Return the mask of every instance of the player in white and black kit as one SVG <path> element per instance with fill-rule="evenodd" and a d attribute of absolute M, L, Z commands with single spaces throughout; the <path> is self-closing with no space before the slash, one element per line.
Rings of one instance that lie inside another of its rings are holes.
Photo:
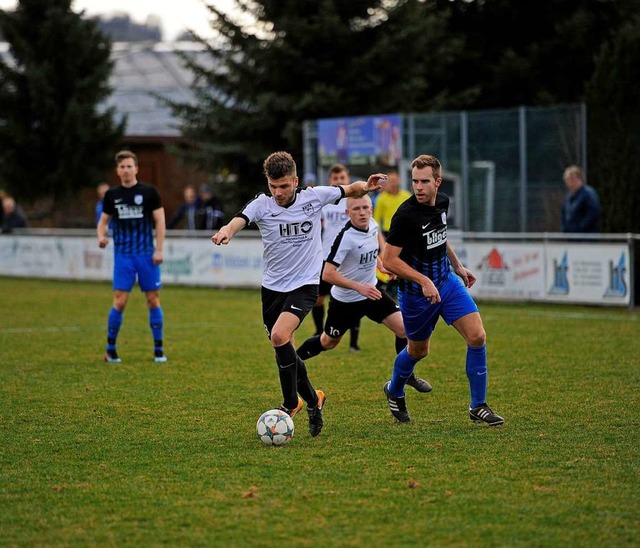
<path fill-rule="evenodd" d="M 349 219 L 346 212 L 346 197 L 336 204 L 329 204 L 322 208 L 322 235 L 323 257 L 325 262 L 330 252 L 332 245 L 338 233 L 342 230 Z M 331 290 L 331 284 L 322 277 L 320 283 L 318 299 L 312 310 L 312 315 L 316 331 L 315 335 L 320 335 L 323 330 L 325 306 L 325 301 Z M 336 163 L 329 168 L 328 184 L 336 186 L 349 184 L 350 180 L 349 172 L 346 166 L 340 163 Z M 350 350 L 356 352 L 360 350 L 359 343 L 360 320 L 357 320 L 350 328 Z"/>
<path fill-rule="evenodd" d="M 346 198 L 346 210 L 349 220 L 337 236 L 325 261 L 323 272 L 323 279 L 331 284 L 331 299 L 323 332 L 308 339 L 297 350 L 298 355 L 304 360 L 336 347 L 345 333 L 357 321 L 365 316 L 378 323 L 382 323 L 395 334 L 396 354 L 406 347 L 407 342 L 400 312 L 398 306 L 390 295 L 376 287 L 376 267 L 383 268 L 379 255 L 385 244 L 377 223 L 372 217 L 372 203 L 369 195 L 358 198 Z M 420 392 L 429 392 L 433 388 L 426 380 L 413 376 L 406 382 Z"/>
<path fill-rule="evenodd" d="M 297 354 L 292 343 L 293 334 L 317 300 L 322 262 L 322 254 L 320 216 L 324 205 L 336 202 L 346 196 L 362 196 L 381 187 L 379 181 L 386 176 L 379 174 L 371 175 L 367 181 L 359 181 L 349 185 L 312 187 L 297 192 L 298 182 L 295 162 L 288 152 L 275 152 L 266 159 L 263 166 L 271 197 L 261 193 L 249 203 L 212 237 L 214 245 L 227 244 L 237 232 L 252 222 L 257 223 L 263 241 L 262 314 L 264 325 L 275 352 L 283 398 L 283 408 L 292 418 L 303 408 L 303 399 L 307 404 L 310 434 L 317 437 L 323 426 L 322 410 L 326 399 L 324 392 L 313 388 L 304 363 Z"/>
<path fill-rule="evenodd" d="M 404 388 L 418 361 L 428 356 L 430 339 L 440 316 L 460 333 L 467 344 L 466 369 L 470 390 L 469 418 L 473 421 L 495 426 L 504 424 L 504 419 L 492 411 L 486 402 L 487 388 L 487 372 L 486 335 L 477 305 L 467 290 L 477 281 L 475 275 L 462 264 L 447 240 L 447 215 L 450 198 L 437 191 L 442 182 L 440 161 L 433 156 L 421 154 L 411 163 L 413 196 L 403 202 L 393 216 L 383 258 L 385 268 L 399 276 L 398 300 L 408 340 L 408 347 L 396 356 L 391 379 L 384 387 L 391 414 L 400 422 L 408 422 L 410 418 L 406 406 Z"/>

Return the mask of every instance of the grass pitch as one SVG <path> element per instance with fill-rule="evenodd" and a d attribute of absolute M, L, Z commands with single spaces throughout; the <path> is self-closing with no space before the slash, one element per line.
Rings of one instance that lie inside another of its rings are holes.
<path fill-rule="evenodd" d="M 295 417 L 296 433 L 290 444 L 280 448 L 264 447 L 254 433 L 259 414 L 282 403 L 274 358 L 261 324 L 259 291 L 168 287 L 162 291 L 168 364 L 154 364 L 144 297 L 136 290 L 131 296 L 118 345 L 124 364 L 103 363 L 106 318 L 111 302 L 110 284 L 0 278 L 3 312 L 0 318 L 0 535 L 2 545 L 213 546 L 637 546 L 640 541 L 639 468 L 640 311 L 556 305 L 479 303 L 488 334 L 489 404 L 507 420 L 505 426 L 492 429 L 472 424 L 468 418 L 468 387 L 464 370 L 465 344 L 455 330 L 440 322 L 433 337 L 430 356 L 419 364 L 417 371 L 435 386 L 431 394 L 406 390 L 411 423 L 397 425 L 390 415 L 382 390 L 394 360 L 393 335 L 382 326 L 363 319 L 360 354 L 350 353 L 346 343 L 307 362 L 312 382 L 327 393 L 324 430 L 318 438 L 308 436 L 306 412 Z M 297 332 L 297 345 L 314 331 L 310 316 Z"/>

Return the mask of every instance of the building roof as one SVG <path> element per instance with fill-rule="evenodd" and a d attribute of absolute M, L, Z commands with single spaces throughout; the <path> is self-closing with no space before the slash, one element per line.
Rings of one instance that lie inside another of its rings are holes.
<path fill-rule="evenodd" d="M 127 120 L 125 131 L 126 137 L 176 137 L 180 135 L 179 120 L 173 117 L 170 109 L 157 99 L 154 94 L 176 101 L 187 103 L 194 99 L 190 87 L 193 77 L 192 73 L 184 67 L 182 61 L 175 52 L 179 50 L 199 58 L 200 64 L 207 66 L 210 61 L 210 56 L 200 44 L 193 42 L 154 43 L 150 42 L 115 42 L 112 48 L 112 56 L 114 67 L 109 84 L 114 91 L 107 101 L 106 106 L 115 108 L 117 122 L 126 116 Z M 0 43 L 0 56 L 4 57 L 9 55 L 8 43 Z"/>
<path fill-rule="evenodd" d="M 194 99 L 190 88 L 193 78 L 192 72 L 185 68 L 181 60 L 175 52 L 177 50 L 185 51 L 192 55 L 203 58 L 201 62 L 204 65 L 209 57 L 206 51 L 196 43 L 186 42 L 169 43 L 114 43 L 112 50 L 112 58 L 115 63 L 110 82 L 113 92 L 106 105 L 115 107 L 118 117 L 126 115 L 127 119 L 125 136 L 136 136 L 173 137 L 180 136 L 179 121 L 173 117 L 170 108 L 163 104 L 154 94 L 176 101 L 187 103 Z"/>

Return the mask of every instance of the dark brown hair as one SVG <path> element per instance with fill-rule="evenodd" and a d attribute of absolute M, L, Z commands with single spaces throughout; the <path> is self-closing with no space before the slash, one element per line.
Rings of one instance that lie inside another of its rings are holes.
<path fill-rule="evenodd" d="M 263 171 L 268 180 L 274 180 L 280 179 L 287 176 L 296 177 L 297 173 L 296 164 L 289 152 L 279 151 L 271 154 L 267 157 L 263 164 Z"/>
<path fill-rule="evenodd" d="M 116 165 L 118 164 L 123 160 L 129 158 L 133 159 L 135 165 L 138 166 L 138 159 L 136 154 L 129 150 L 122 150 L 118 152 L 117 152 L 115 156 Z"/>

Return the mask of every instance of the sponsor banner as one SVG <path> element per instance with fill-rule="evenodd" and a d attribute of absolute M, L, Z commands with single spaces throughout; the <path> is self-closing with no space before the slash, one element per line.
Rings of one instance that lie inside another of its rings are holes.
<path fill-rule="evenodd" d="M 99 248 L 95 238 L 45 237 L 39 236 L 2 236 L 0 240 L 0 275 L 66 279 L 84 279 L 99 280 L 111 278 L 113 261 L 112 252 L 108 252 Z"/>
<path fill-rule="evenodd" d="M 470 290 L 472 296 L 480 298 L 493 298 L 513 300 L 537 300 L 543 298 L 545 292 L 544 245 L 540 243 L 503 243 L 497 244 L 472 242 L 462 245 L 462 254 L 458 252 L 459 247 L 453 247 L 461 260 L 475 275 L 478 280 Z"/>
<path fill-rule="evenodd" d="M 239 238 L 235 237 L 231 245 L 215 246 L 208 237 L 201 240 L 183 239 L 165 242 L 164 261 L 162 268 L 162 275 L 163 283 L 172 283 L 216 286 L 221 287 L 261 287 L 263 264 L 263 248 L 260 238 Z"/>
<path fill-rule="evenodd" d="M 368 116 L 324 119 L 318 120 L 318 140 L 319 158 L 320 164 L 327 167 L 336 162 L 348 165 L 391 166 L 398 166 L 402 156 L 402 117 L 398 115 L 382 115 L 380 116 Z"/>
<path fill-rule="evenodd" d="M 546 287 L 545 300 L 581 303 L 594 303 L 610 305 L 630 305 L 630 263 L 629 246 L 624 244 L 601 244 L 597 243 L 579 244 L 563 244 L 551 243 L 547 245 L 546 270 Z"/>
<path fill-rule="evenodd" d="M 504 243 L 464 242 L 463 235 L 451 230 L 450 239 L 459 258 L 478 278 L 470 293 L 478 299 L 522 300 L 630 306 L 631 273 L 629 243 L 604 243 L 510 242 Z M 111 281 L 113 265 L 113 247 L 99 248 L 94 237 L 72 237 L 29 235 L 2 235 L 0 239 L 0 276 Z M 201 285 L 219 287 L 260 288 L 263 265 L 262 244 L 260 237 L 236 237 L 230 246 L 215 246 L 206 238 L 169 238 L 165 242 L 162 277 L 164 284 Z"/>
<path fill-rule="evenodd" d="M 0 275 L 6 276 L 90 280 L 111 280 L 113 273 L 113 249 L 110 243 L 104 250 L 98 247 L 95 237 L 2 236 L 0 240 Z M 262 274 L 262 244 L 260 239 L 248 238 L 235 238 L 232 246 L 214 246 L 208 238 L 198 239 L 172 239 L 166 238 L 162 271 L 163 283 L 176 283 L 188 285 L 207 285 L 223 287 L 260 287 Z"/>

